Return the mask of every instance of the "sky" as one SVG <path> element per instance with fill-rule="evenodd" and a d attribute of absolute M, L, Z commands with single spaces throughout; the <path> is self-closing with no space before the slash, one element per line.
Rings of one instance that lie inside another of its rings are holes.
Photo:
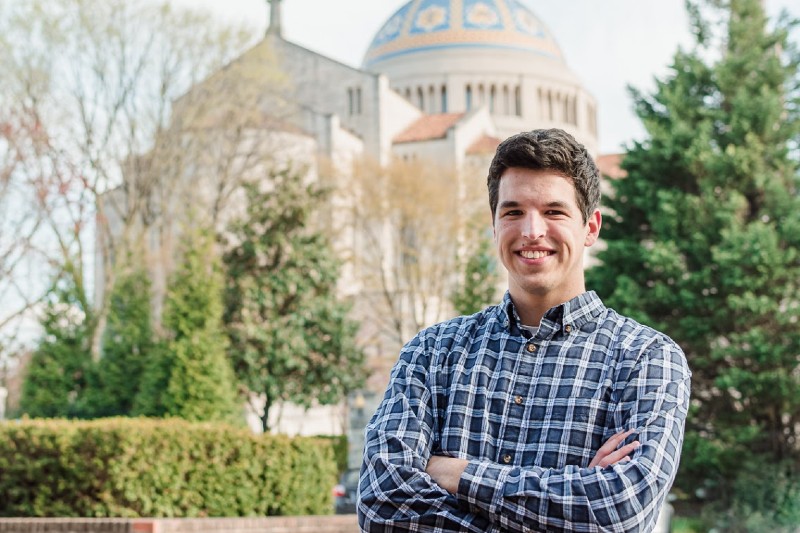
<path fill-rule="evenodd" d="M 632 103 L 627 86 L 650 92 L 654 87 L 654 77 L 666 76 L 672 58 L 678 47 L 691 48 L 693 42 L 683 0 L 522 0 L 550 29 L 562 49 L 568 65 L 598 101 L 600 153 L 617 153 L 631 140 L 643 138 L 643 130 L 632 110 Z M 284 38 L 353 66 L 359 66 L 374 35 L 391 15 L 408 0 L 282 0 Z M 267 25 L 269 8 L 266 0 L 170 0 L 174 5 L 211 10 L 224 20 L 251 25 L 261 32 Z M 800 0 L 766 0 L 769 14 L 774 17 L 783 9 L 800 18 Z"/>

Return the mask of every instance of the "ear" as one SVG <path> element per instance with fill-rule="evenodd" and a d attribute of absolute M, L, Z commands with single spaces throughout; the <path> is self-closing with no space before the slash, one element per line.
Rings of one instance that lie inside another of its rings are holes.
<path fill-rule="evenodd" d="M 599 209 L 596 209 L 589 218 L 586 225 L 588 231 L 585 240 L 585 246 L 589 247 L 596 243 L 599 238 L 600 229 L 602 224 L 602 217 Z"/>

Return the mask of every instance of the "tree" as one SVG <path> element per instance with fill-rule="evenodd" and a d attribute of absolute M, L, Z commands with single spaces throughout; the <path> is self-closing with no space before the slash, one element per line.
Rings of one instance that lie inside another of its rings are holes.
<path fill-rule="evenodd" d="M 91 364 L 87 323 L 90 319 L 85 302 L 80 299 L 80 291 L 70 284 L 71 278 L 56 281 L 48 297 L 42 321 L 44 332 L 28 366 L 23 385 L 19 411 L 32 417 L 77 417 L 81 415 L 80 400 L 85 389 L 87 372 Z"/>
<path fill-rule="evenodd" d="M 110 299 L 109 320 L 104 333 L 102 359 L 93 365 L 88 375 L 86 390 L 83 396 L 83 412 L 89 417 L 129 416 L 133 413 L 134 401 L 139 391 L 141 378 L 146 361 L 153 357 L 158 344 L 152 326 L 151 301 L 151 282 L 144 267 L 131 257 L 126 263 L 131 266 L 118 276 Z"/>
<path fill-rule="evenodd" d="M 315 400 L 323 405 L 335 403 L 362 384 L 364 357 L 354 340 L 359 326 L 348 317 L 350 306 L 339 300 L 337 288 L 340 264 L 326 234 L 315 229 L 314 211 L 327 200 L 327 192 L 317 185 L 305 183 L 302 174 L 287 169 L 273 172 L 265 182 L 246 184 L 246 216 L 231 223 L 224 260 L 227 276 L 225 320 L 231 341 L 230 354 L 240 381 L 249 390 L 251 402 L 261 402 L 254 408 L 260 413 L 263 431 L 269 431 L 271 409 L 280 402 L 290 402 L 309 407 Z"/>
<path fill-rule="evenodd" d="M 194 421 L 217 420 L 241 423 L 243 416 L 239 406 L 237 385 L 226 351 L 228 344 L 222 322 L 224 284 L 218 257 L 210 231 L 199 229 L 187 229 L 184 235 L 180 265 L 173 274 L 168 291 L 163 319 L 168 340 L 163 350 L 155 350 L 150 362 L 146 367 L 141 396 L 137 400 L 137 409 L 144 414 L 166 414 Z M 156 397 L 145 396 L 155 391 Z M 156 389 L 153 384 L 163 385 Z"/>
<path fill-rule="evenodd" d="M 468 227 L 478 227 L 479 213 L 486 214 L 485 202 L 475 198 L 482 189 L 471 186 L 472 175 L 461 175 L 452 169 L 447 169 L 429 160 L 404 161 L 397 159 L 384 167 L 365 160 L 356 165 L 348 185 L 353 194 L 349 201 L 358 240 L 354 262 L 363 285 L 359 310 L 374 330 L 368 341 L 377 346 L 379 352 L 395 354 L 402 345 L 422 328 L 442 319 L 452 312 L 450 298 L 460 280 L 459 269 L 459 254 L 470 248 L 464 244 L 472 241 L 474 234 L 465 235 Z"/>
<path fill-rule="evenodd" d="M 463 280 L 453 293 L 451 299 L 453 306 L 457 313 L 467 315 L 475 313 L 494 303 L 498 290 L 497 262 L 494 255 L 492 239 L 485 233 L 476 228 L 475 233 L 480 236 L 473 247 L 474 249 L 467 257 L 463 267 Z"/>
<path fill-rule="evenodd" d="M 42 288 L 33 289 L 27 286 L 26 280 L 35 279 L 44 273 L 35 267 L 41 260 L 42 256 L 37 237 L 41 233 L 43 218 L 35 199 L 29 192 L 36 191 L 41 182 L 41 173 L 25 164 L 29 155 L 38 149 L 37 143 L 24 142 L 32 136 L 30 130 L 36 127 L 34 117 L 15 115 L 0 100 L 0 145 L 0 298 L 4 303 L 0 316 L 0 363 L 7 364 L 16 348 L 19 330 L 24 326 L 25 317 L 43 298 L 47 291 Z"/>
<path fill-rule="evenodd" d="M 690 498 L 702 495 L 719 511 L 715 519 L 726 531 L 757 530 L 800 523 L 797 501 L 800 467 L 800 258 L 800 212 L 797 147 L 800 136 L 798 55 L 789 41 L 786 24 L 770 30 L 759 0 L 733 0 L 691 9 L 697 37 L 697 49 L 676 54 L 670 75 L 659 81 L 652 96 L 633 91 L 637 111 L 649 137 L 632 145 L 622 163 L 628 177 L 615 181 L 603 234 L 607 249 L 599 254 L 602 265 L 589 271 L 587 283 L 598 290 L 609 305 L 670 334 L 683 347 L 693 372 L 693 397 L 677 488 Z M 718 25 L 709 17 L 721 14 Z"/>
<path fill-rule="evenodd" d="M 176 203 L 172 187 L 160 187 L 161 182 L 184 183 L 171 177 L 190 175 L 192 144 L 179 134 L 164 134 L 172 117 L 172 103 L 198 82 L 230 61 L 252 38 L 251 33 L 222 27 L 208 15 L 174 10 L 169 4 L 140 0 L 10 0 L 0 10 L 0 68 L 4 72 L 0 86 L 0 110 L 11 127 L 0 127 L 0 158 L 4 149 L 11 149 L 18 156 L 14 178 L 28 204 L 35 205 L 37 217 L 24 228 L 33 228 L 39 216 L 43 219 L 46 264 L 58 271 L 71 257 L 94 257 L 88 250 L 96 247 L 95 287 L 92 321 L 87 324 L 94 359 L 98 361 L 116 272 L 115 257 L 125 257 L 153 227 L 172 227 L 173 222 L 160 216 Z M 27 297 L 22 302 L 35 301 L 40 288 L 20 271 L 15 271 Z M 80 288 L 87 280 L 80 264 L 63 273 L 81 277 L 73 284 Z"/>

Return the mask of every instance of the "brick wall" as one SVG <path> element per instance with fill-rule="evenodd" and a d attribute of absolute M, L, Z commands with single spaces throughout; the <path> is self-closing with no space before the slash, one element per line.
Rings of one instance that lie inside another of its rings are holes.
<path fill-rule="evenodd" d="M 5 533 L 218 533 L 358 533 L 356 515 L 337 515 L 335 516 L 310 516 L 288 517 L 179 519 L 79 519 L 57 518 L 0 518 L 0 532 Z"/>

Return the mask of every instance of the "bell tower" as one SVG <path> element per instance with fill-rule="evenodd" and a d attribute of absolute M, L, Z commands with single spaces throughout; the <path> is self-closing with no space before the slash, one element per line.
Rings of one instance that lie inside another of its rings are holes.
<path fill-rule="evenodd" d="M 270 6 L 270 14 L 269 25 L 266 31 L 267 35 L 275 35 L 282 38 L 281 13 L 281 0 L 267 0 Z"/>

